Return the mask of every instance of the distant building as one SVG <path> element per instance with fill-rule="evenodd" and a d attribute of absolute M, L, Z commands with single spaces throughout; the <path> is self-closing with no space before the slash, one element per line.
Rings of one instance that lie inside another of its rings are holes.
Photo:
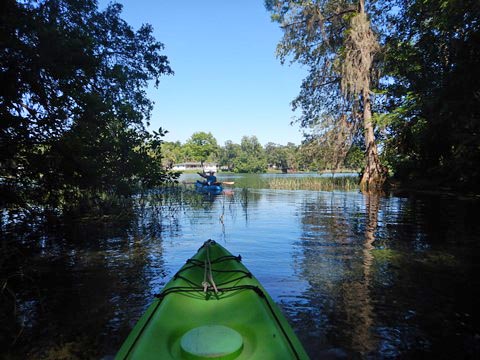
<path fill-rule="evenodd" d="M 187 162 L 183 163 L 175 164 L 172 168 L 172 170 L 181 171 L 203 171 L 208 172 L 212 171 L 217 172 L 218 168 L 216 164 L 210 163 L 204 163 L 202 169 L 202 166 L 200 162 Z"/>

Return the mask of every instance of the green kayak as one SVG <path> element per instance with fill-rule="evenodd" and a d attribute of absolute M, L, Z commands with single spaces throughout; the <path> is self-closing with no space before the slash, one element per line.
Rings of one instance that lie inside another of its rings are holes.
<path fill-rule="evenodd" d="M 116 355 L 116 359 L 274 359 L 308 359 L 308 356 L 282 313 L 258 281 L 241 262 L 241 257 L 232 256 L 224 247 L 209 239 L 198 251 L 177 273 L 167 284 L 137 323 Z"/>

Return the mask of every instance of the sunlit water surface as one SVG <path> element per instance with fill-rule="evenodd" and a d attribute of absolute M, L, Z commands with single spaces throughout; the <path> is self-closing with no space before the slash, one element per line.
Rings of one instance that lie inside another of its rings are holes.
<path fill-rule="evenodd" d="M 233 188 L 225 195 L 196 197 L 194 204 L 180 205 L 173 199 L 158 206 L 146 201 L 138 212 L 138 218 L 125 224 L 112 222 L 76 223 L 63 226 L 58 232 L 39 239 L 25 239 L 23 243 L 36 242 L 27 256 L 29 278 L 24 278 L 14 286 L 16 309 L 7 308 L 1 336 L 6 355 L 25 354 L 55 358 L 66 352 L 84 358 L 113 355 L 139 317 L 163 286 L 206 239 L 214 239 L 236 255 L 241 253 L 244 263 L 260 281 L 282 309 L 312 358 L 478 358 L 480 339 L 478 303 L 480 222 L 478 216 L 478 201 L 437 196 L 379 197 L 350 192 L 281 191 Z M 3 300 L 8 300 L 8 293 L 2 292 Z"/>

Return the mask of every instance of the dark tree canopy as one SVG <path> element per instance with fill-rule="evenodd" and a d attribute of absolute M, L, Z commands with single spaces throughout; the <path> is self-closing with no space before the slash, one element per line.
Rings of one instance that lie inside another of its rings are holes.
<path fill-rule="evenodd" d="M 280 23 L 283 37 L 277 49 L 282 62 L 290 60 L 304 65 L 310 71 L 302 84 L 300 94 L 293 102 L 293 107 L 303 110 L 298 122 L 305 127 L 314 125 L 324 130 L 317 136 L 328 141 L 329 125 L 343 118 L 337 114 L 345 114 L 352 130 L 359 129 L 360 112 L 363 108 L 364 132 L 344 139 L 357 141 L 359 135 L 366 138 L 364 147 L 368 154 L 374 139 L 381 141 L 380 156 L 397 178 L 412 185 L 419 185 L 467 190 L 475 190 L 480 180 L 480 86 L 480 2 L 476 0 L 361 0 L 349 1 L 341 0 L 315 1 L 265 0 L 267 8 L 272 14 L 272 19 Z M 385 169 L 382 164 L 378 172 L 383 174 Z M 351 97 L 362 88 L 360 96 Z M 374 44 L 377 35 L 380 47 Z M 380 164 L 376 159 L 369 163 Z"/>
<path fill-rule="evenodd" d="M 428 1 L 395 1 L 399 11 L 390 17 L 390 24 L 394 25 L 393 30 L 386 38 L 387 72 L 392 78 L 386 88 L 389 99 L 388 109 L 391 119 L 389 136 L 386 146 L 386 153 L 398 179 L 416 182 L 427 180 L 436 182 L 438 186 L 446 186 L 468 190 L 477 189 L 480 178 L 480 2 L 476 0 L 462 0 Z"/>
<path fill-rule="evenodd" d="M 162 131 L 152 136 L 144 129 L 150 118 L 153 103 L 147 98 L 145 89 L 151 80 L 157 85 L 161 76 L 173 73 L 166 57 L 162 54 L 163 44 L 153 38 L 151 25 L 144 25 L 135 32 L 121 17 L 122 5 L 112 3 L 103 11 L 99 11 L 95 0 L 52 0 L 24 1 L 4 0 L 0 6 L 0 146 L 0 178 L 4 200 L 8 203 L 24 204 L 34 202 L 59 204 L 86 192 L 106 191 L 126 194 L 132 191 L 134 183 L 153 184 L 167 178 L 160 166 L 159 141 Z"/>

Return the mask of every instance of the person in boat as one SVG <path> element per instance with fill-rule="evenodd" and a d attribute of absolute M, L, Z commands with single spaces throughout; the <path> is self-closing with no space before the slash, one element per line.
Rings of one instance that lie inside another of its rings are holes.
<path fill-rule="evenodd" d="M 201 177 L 205 178 L 204 184 L 207 185 L 216 185 L 217 183 L 217 179 L 214 171 L 211 171 L 207 173 L 202 173 L 198 172 L 198 173 Z"/>

